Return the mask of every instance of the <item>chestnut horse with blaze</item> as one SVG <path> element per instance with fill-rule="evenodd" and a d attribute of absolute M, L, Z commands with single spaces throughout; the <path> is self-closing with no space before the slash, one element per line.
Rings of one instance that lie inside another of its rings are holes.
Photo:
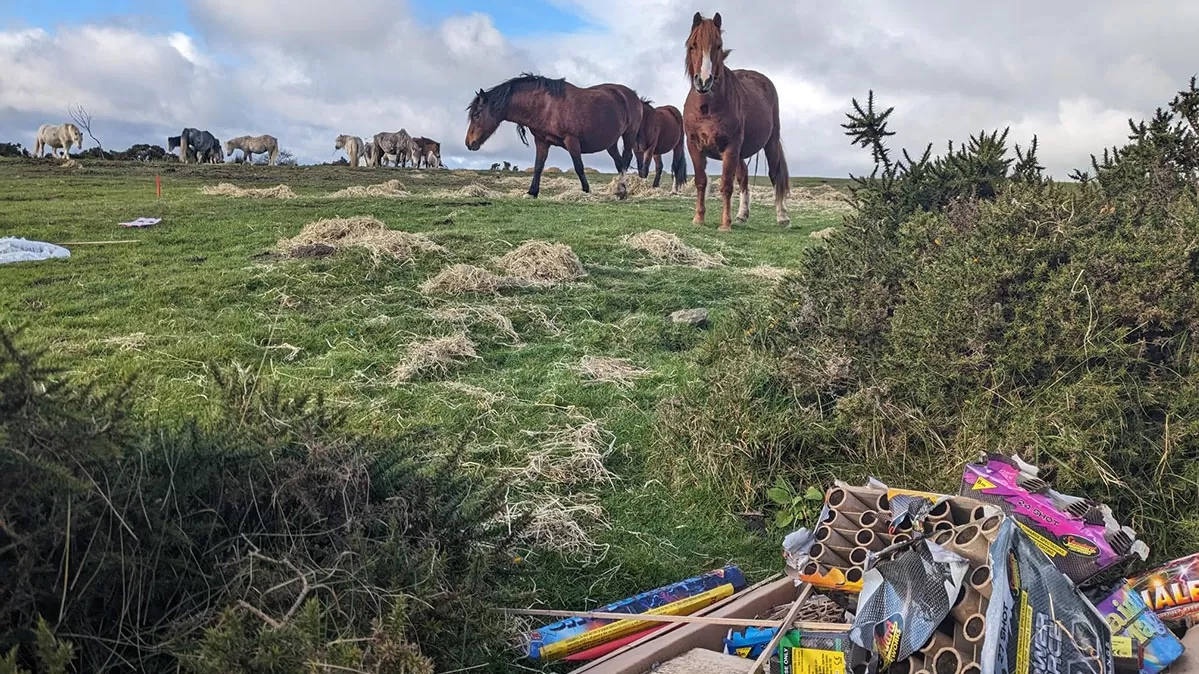
<path fill-rule="evenodd" d="M 789 193 L 789 175 L 781 143 L 779 101 L 775 86 L 767 77 L 756 71 L 743 69 L 733 70 L 724 65 L 729 52 L 723 48 L 720 13 L 716 13 L 712 19 L 704 19 L 698 11 L 693 18 L 693 26 L 687 41 L 686 69 L 692 84 L 683 110 L 688 149 L 694 168 L 697 197 L 694 224 L 703 224 L 705 219 L 706 165 L 708 157 L 722 161 L 721 193 L 723 208 L 720 231 L 731 231 L 731 198 L 735 179 L 740 189 L 740 205 L 736 221 L 743 222 L 749 217 L 748 163 L 744 160 L 764 149 L 768 163 L 769 176 L 774 187 L 777 222 L 784 227 L 791 225 L 784 202 Z"/>
<path fill-rule="evenodd" d="M 543 169 L 551 146 L 561 147 L 569 151 L 584 192 L 590 191 L 581 156 L 607 150 L 614 160 L 619 176 L 617 196 L 623 200 L 627 195 L 626 172 L 632 162 L 634 148 L 642 120 L 642 103 L 633 89 L 617 84 L 604 84 L 583 88 L 571 84 L 564 79 L 552 79 L 525 73 L 485 91 L 479 90 L 469 107 L 469 125 L 465 140 L 468 150 L 476 151 L 491 137 L 503 121 L 516 123 L 520 140 L 528 146 L 526 131 L 531 132 L 535 140 L 536 150 L 533 179 L 528 194 L 534 197 L 538 196 Z M 618 148 L 617 141 L 623 141 L 623 152 Z"/>
<path fill-rule="evenodd" d="M 659 188 L 663 167 L 662 155 L 668 152 L 673 152 L 671 170 L 674 179 L 672 191 L 677 194 L 686 181 L 687 177 L 682 115 L 677 108 L 671 105 L 660 106 L 655 108 L 650 100 L 642 98 L 643 106 L 642 123 L 638 137 L 637 160 L 639 176 L 643 179 L 648 178 L 649 164 L 652 158 L 656 172 L 652 187 Z"/>

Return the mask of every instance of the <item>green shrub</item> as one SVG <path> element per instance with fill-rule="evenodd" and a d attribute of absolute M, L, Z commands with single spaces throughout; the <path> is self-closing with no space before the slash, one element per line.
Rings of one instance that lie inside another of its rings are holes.
<path fill-rule="evenodd" d="M 28 667 L 32 665 L 32 627 L 42 615 L 73 645 L 82 672 L 108 669 L 277 672 L 308 671 L 315 661 L 366 671 L 423 671 L 414 662 L 445 670 L 499 659 L 506 635 L 489 608 L 518 591 L 521 572 L 509 549 L 522 524 L 500 524 L 504 485 L 461 470 L 454 447 L 440 447 L 424 437 L 361 437 L 347 430 L 344 415 L 317 398 L 289 398 L 250 371 L 214 372 L 219 402 L 210 415 L 174 426 L 134 420 L 129 386 L 106 393 L 73 384 L 37 354 L 25 355 L 7 334 L 0 334 L 0 578 L 0 654 L 17 646 Z M 385 665 L 403 656 L 408 668 Z"/>
<path fill-rule="evenodd" d="M 855 179 L 856 210 L 824 246 L 809 250 L 799 272 L 780 284 L 774 302 L 746 319 L 747 347 L 767 360 L 775 383 L 743 405 L 750 412 L 784 402 L 792 408 L 785 430 L 769 415 L 775 436 L 786 438 L 780 462 L 776 438 L 770 452 L 747 450 L 761 505 L 774 476 L 764 460 L 784 467 L 799 485 L 835 476 L 856 481 L 870 474 L 906 487 L 956 490 L 962 464 L 982 451 L 1010 452 L 1055 469 L 1060 489 L 1101 499 L 1147 538 L 1162 558 L 1199 548 L 1199 374 L 1196 338 L 1199 327 L 1199 211 L 1196 187 L 1199 170 L 1199 93 L 1192 84 L 1148 123 L 1130 123 L 1129 143 L 1095 158 L 1088 173 L 1075 172 L 1075 184 L 1058 184 L 1044 177 L 1033 145 L 1010 155 L 1006 131 L 980 134 L 945 155 L 893 158 L 886 144 L 888 111 L 876 111 L 873 98 L 856 107 L 845 127 L 854 142 L 872 150 L 875 172 Z M 737 364 L 717 363 L 699 388 L 714 388 Z"/>

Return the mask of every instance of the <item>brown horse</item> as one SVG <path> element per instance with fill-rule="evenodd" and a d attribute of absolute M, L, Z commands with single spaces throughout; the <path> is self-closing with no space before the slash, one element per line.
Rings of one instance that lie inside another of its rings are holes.
<path fill-rule="evenodd" d="M 779 99 L 774 84 L 759 72 L 743 69 L 733 70 L 726 67 L 725 61 L 730 52 L 723 48 L 720 13 L 716 13 L 712 19 L 704 19 L 698 11 L 693 18 L 693 26 L 687 41 L 686 69 L 692 85 L 684 106 L 684 119 L 688 148 L 694 167 L 697 198 L 694 224 L 703 224 L 705 216 L 706 164 L 708 158 L 722 160 L 721 188 L 723 209 L 720 231 L 731 231 L 731 199 L 734 180 L 738 182 L 741 196 L 737 220 L 742 223 L 749 217 L 748 165 L 744 160 L 764 149 L 767 158 L 769 175 L 774 187 L 777 222 L 787 228 L 790 223 L 784 202 L 789 193 L 789 175 L 780 137 Z"/>
<path fill-rule="evenodd" d="M 674 179 L 672 192 L 677 193 L 686 182 L 686 157 L 684 147 L 683 120 L 682 115 L 676 107 L 668 105 L 655 108 L 650 100 L 643 98 L 642 122 L 637 142 L 637 162 L 639 175 L 643 179 L 648 178 L 649 164 L 652 157 L 655 167 L 655 176 L 652 187 L 659 187 L 663 168 L 662 154 L 673 151 L 671 170 Z"/>
<path fill-rule="evenodd" d="M 542 174 L 550 146 L 562 147 L 569 152 L 584 192 L 590 191 L 581 155 L 607 150 L 614 160 L 619 176 L 617 196 L 623 200 L 627 195 L 626 171 L 632 162 L 633 150 L 642 119 L 642 104 L 635 92 L 624 85 L 606 83 L 582 89 L 561 79 L 551 79 L 527 73 L 502 83 L 486 91 L 479 90 L 469 107 L 469 125 L 465 140 L 468 149 L 476 152 L 504 121 L 515 122 L 521 142 L 528 146 L 526 131 L 532 131 L 536 145 L 534 175 L 528 194 L 534 197 L 538 196 Z M 618 142 L 623 140 L 623 152 L 618 149 Z"/>

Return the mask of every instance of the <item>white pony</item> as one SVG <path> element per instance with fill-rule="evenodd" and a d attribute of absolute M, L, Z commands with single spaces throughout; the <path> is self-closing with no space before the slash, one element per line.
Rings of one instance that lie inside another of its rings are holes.
<path fill-rule="evenodd" d="M 224 145 L 225 156 L 232 156 L 234 151 L 240 149 L 243 153 L 243 162 L 252 164 L 253 154 L 267 154 L 269 158 L 269 165 L 274 166 L 279 152 L 277 139 L 273 136 L 264 134 L 259 136 L 242 136 L 226 141 Z"/>
<path fill-rule="evenodd" d="M 365 159 L 369 162 L 369 157 L 363 155 L 364 144 L 362 139 L 356 136 L 340 135 L 336 138 L 335 145 L 335 150 L 344 150 L 347 154 L 349 163 L 351 167 L 358 167 L 360 158 Z"/>
<path fill-rule="evenodd" d="M 45 148 L 49 147 L 53 156 L 58 158 L 57 149 L 63 149 L 63 157 L 67 156 L 72 146 L 82 149 L 82 134 L 78 126 L 72 123 L 67 123 L 60 125 L 43 124 L 39 127 L 36 138 L 34 156 L 39 157 L 43 156 Z"/>

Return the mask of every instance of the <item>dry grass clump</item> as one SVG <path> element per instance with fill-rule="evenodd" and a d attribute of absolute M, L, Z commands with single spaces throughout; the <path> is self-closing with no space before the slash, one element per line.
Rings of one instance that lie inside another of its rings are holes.
<path fill-rule="evenodd" d="M 81 168 L 82 164 L 75 159 L 67 158 L 64 162 L 60 164 L 60 167 L 65 168 Z"/>
<path fill-rule="evenodd" d="M 118 348 L 121 351 L 140 351 L 146 344 L 148 340 L 145 332 L 136 332 L 125 336 L 105 338 L 98 341 L 102 344 Z"/>
<path fill-rule="evenodd" d="M 661 264 L 685 265 L 703 269 L 709 269 L 724 266 L 727 261 L 721 253 L 707 253 L 695 247 L 686 244 L 676 235 L 658 230 L 650 230 L 639 234 L 626 236 L 621 240 L 632 248 L 645 252 Z"/>
<path fill-rule="evenodd" d="M 550 201 L 565 203 L 592 203 L 600 201 L 600 198 L 593 193 L 583 192 L 581 188 L 576 185 L 573 189 L 569 189 L 549 197 Z"/>
<path fill-rule="evenodd" d="M 652 181 L 643 179 L 635 173 L 626 174 L 626 180 L 627 198 L 657 196 L 663 193 L 662 189 L 652 187 Z M 619 176 L 607 183 L 604 189 L 604 194 L 608 196 L 616 196 L 619 183 Z"/>
<path fill-rule="evenodd" d="M 328 195 L 328 198 L 393 198 L 409 196 L 410 194 L 399 180 L 392 179 L 382 183 L 366 186 L 359 185 L 351 186 Z"/>
<path fill-rule="evenodd" d="M 205 195 L 216 196 L 289 199 L 299 197 L 289 186 L 283 184 L 270 188 L 241 188 L 229 183 L 220 183 L 215 186 L 202 186 L 200 192 Z"/>
<path fill-rule="evenodd" d="M 371 216 L 356 216 L 349 218 L 324 219 L 307 224 L 296 237 L 279 240 L 278 245 L 282 251 L 292 254 L 302 248 L 319 244 L 329 246 L 335 249 L 352 246 L 367 248 L 375 257 L 388 256 L 399 261 L 411 261 L 422 253 L 442 253 L 446 250 L 423 235 L 388 229 L 383 222 Z"/>
<path fill-rule="evenodd" d="M 479 358 L 475 349 L 475 344 L 463 333 L 457 333 L 449 336 L 420 341 L 411 344 L 405 358 L 396 365 L 391 374 L 392 381 L 396 383 L 411 381 L 417 378 L 433 374 L 445 375 L 454 367 L 462 364 L 468 360 Z"/>
<path fill-rule="evenodd" d="M 587 273 L 578 257 L 570 246 L 564 244 L 535 240 L 524 243 L 496 260 L 496 265 L 511 276 L 522 278 L 537 284 L 552 285 L 585 277 Z"/>
<path fill-rule="evenodd" d="M 744 274 L 773 281 L 780 281 L 792 271 L 790 270 L 769 265 L 759 265 L 752 268 L 746 269 Z"/>
<path fill-rule="evenodd" d="M 837 227 L 829 227 L 820 230 L 814 231 L 809 234 L 810 238 L 821 240 L 826 240 L 832 236 L 837 231 Z"/>
<path fill-rule="evenodd" d="M 509 503 L 507 511 L 500 517 L 509 522 L 514 522 L 527 515 L 530 519 L 521 537 L 525 542 L 537 548 L 554 551 L 578 562 L 594 564 L 603 560 L 609 548 L 607 544 L 598 544 L 587 531 L 592 525 L 610 529 L 603 510 L 594 497 L 584 494 L 579 494 L 568 497 L 548 493 L 535 496 L 532 500 Z"/>
<path fill-rule="evenodd" d="M 466 264 L 456 264 L 444 269 L 436 275 L 422 283 L 419 290 L 427 294 L 459 295 L 470 293 L 496 293 L 502 290 L 530 285 L 526 280 L 514 277 L 504 277 L 477 266 Z"/>
<path fill-rule="evenodd" d="M 543 437 L 537 449 L 529 453 L 528 465 L 520 471 L 519 477 L 527 481 L 541 483 L 548 482 L 561 485 L 602 482 L 611 483 L 617 478 L 603 463 L 613 450 L 614 437 L 601 429 L 598 422 L 591 420 L 579 425 L 555 429 L 537 434 Z"/>
<path fill-rule="evenodd" d="M 490 189 L 479 183 L 472 183 L 456 190 L 452 193 L 454 196 L 471 197 L 496 198 L 504 195 L 499 192 Z"/>
<path fill-rule="evenodd" d="M 612 383 L 622 388 L 630 388 L 634 385 L 636 380 L 650 375 L 653 371 L 634 365 L 629 359 L 592 356 L 584 356 L 575 370 L 585 378 L 595 382 Z"/>

